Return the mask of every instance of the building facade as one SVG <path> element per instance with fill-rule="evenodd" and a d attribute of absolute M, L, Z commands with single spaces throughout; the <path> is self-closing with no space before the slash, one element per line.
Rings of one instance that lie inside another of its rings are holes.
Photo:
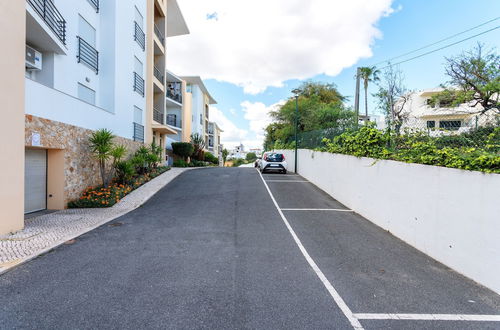
<path fill-rule="evenodd" d="M 223 147 L 221 143 L 221 133 L 223 132 L 220 128 L 217 123 L 213 122 L 209 122 L 208 125 L 208 151 L 218 158 L 221 159 L 222 155 L 222 149 Z"/>
<path fill-rule="evenodd" d="M 401 129 L 424 130 L 428 131 L 432 135 L 452 134 L 465 132 L 478 127 L 495 124 L 500 120 L 500 116 L 494 111 L 483 112 L 483 108 L 479 105 L 475 106 L 471 104 L 461 104 L 457 106 L 453 105 L 451 100 L 447 101 L 433 102 L 432 97 L 444 90 L 441 88 L 434 88 L 411 93 L 402 98 L 397 101 L 396 106 L 402 120 Z"/>
<path fill-rule="evenodd" d="M 164 147 L 167 135 L 178 133 L 166 125 L 166 38 L 190 33 L 175 0 L 109 0 L 105 1 L 93 0 L 69 1 L 27 0 L 2 2 L 1 20 L 4 31 L 11 31 L 3 44 L 10 44 L 9 53 L 3 52 L 6 76 L 2 77 L 3 92 L 8 93 L 6 115 L 10 124 L 2 133 L 8 133 L 13 142 L 3 153 L 16 170 L 9 173 L 13 187 L 1 187 L 2 202 L 7 201 L 13 206 L 0 209 L 0 234 L 21 229 L 24 223 L 24 214 L 47 209 L 64 209 L 69 201 L 78 197 L 85 188 L 99 183 L 97 164 L 89 152 L 88 138 L 93 131 L 106 127 L 116 135 L 115 142 L 125 146 L 132 152 L 145 143 L 155 143 Z M 25 148 L 16 146 L 20 141 Z M 25 62 L 24 72 L 14 68 L 23 68 Z M 25 198 L 18 198 L 21 192 Z M 21 117 L 22 126 L 18 125 Z M 8 201 L 13 198 L 18 202 Z"/>

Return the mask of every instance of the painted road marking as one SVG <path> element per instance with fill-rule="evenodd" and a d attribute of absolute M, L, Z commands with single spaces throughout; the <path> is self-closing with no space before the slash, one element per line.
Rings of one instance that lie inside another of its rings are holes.
<path fill-rule="evenodd" d="M 359 320 L 424 320 L 447 321 L 471 321 L 500 322 L 500 315 L 446 314 L 406 314 L 362 313 L 353 313 L 343 299 L 336 290 L 309 254 L 294 231 L 283 212 L 287 210 L 308 210 L 306 209 L 281 209 L 278 204 L 260 171 L 259 174 L 269 194 L 283 221 L 300 250 L 311 267 L 319 278 L 334 300 L 337 305 L 347 318 L 354 329 L 362 330 L 364 329 Z M 314 211 L 319 209 L 310 209 Z M 344 211 L 352 211 L 350 210 L 341 210 Z"/>
<path fill-rule="evenodd" d="M 327 211 L 346 212 L 354 212 L 353 210 L 347 209 L 328 209 L 310 208 L 283 208 L 280 210 L 285 211 Z"/>
<path fill-rule="evenodd" d="M 473 321 L 496 322 L 500 322 L 500 315 L 483 315 L 461 314 L 394 314 L 372 313 L 355 313 L 354 315 L 357 319 L 372 320 L 428 320 L 461 321 Z"/>
<path fill-rule="evenodd" d="M 328 280 L 324 274 L 309 254 L 292 228 L 276 201 L 269 187 L 263 177 L 259 171 L 259 174 L 274 204 L 291 235 L 305 258 L 309 264 L 321 281 L 334 300 L 337 305 L 341 310 L 349 321 L 353 328 L 361 330 L 363 329 L 362 325 L 333 286 Z"/>
<path fill-rule="evenodd" d="M 267 182 L 295 182 L 293 183 L 297 182 L 301 182 L 304 183 L 309 181 L 301 180 L 264 180 Z"/>

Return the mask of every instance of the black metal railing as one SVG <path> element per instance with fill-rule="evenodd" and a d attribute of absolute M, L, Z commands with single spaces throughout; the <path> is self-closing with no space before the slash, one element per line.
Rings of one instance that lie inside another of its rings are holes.
<path fill-rule="evenodd" d="M 163 85 L 164 83 L 164 76 L 160 70 L 155 66 L 154 67 L 154 75 Z"/>
<path fill-rule="evenodd" d="M 134 122 L 133 125 L 133 137 L 134 141 L 144 142 L 144 126 Z"/>
<path fill-rule="evenodd" d="M 99 0 L 88 0 L 91 5 L 95 8 L 97 14 L 98 12 L 99 14 Z"/>
<path fill-rule="evenodd" d="M 164 35 L 160 30 L 156 24 L 154 24 L 154 31 L 156 36 L 157 36 L 163 46 L 165 43 L 165 39 Z"/>
<path fill-rule="evenodd" d="M 145 49 L 145 35 L 142 29 L 137 22 L 134 21 L 134 39 L 141 47 L 144 52 Z"/>
<path fill-rule="evenodd" d="M 144 80 L 138 73 L 134 72 L 134 81 L 133 85 L 134 91 L 143 96 L 144 96 L 144 84 L 145 86 Z"/>
<path fill-rule="evenodd" d="M 153 119 L 157 122 L 163 125 L 164 125 L 164 113 L 156 108 L 154 108 L 153 115 Z"/>
<path fill-rule="evenodd" d="M 171 126 L 177 127 L 181 126 L 177 124 L 177 115 L 173 114 L 167 114 L 167 124 Z"/>
<path fill-rule="evenodd" d="M 62 42 L 64 44 L 66 44 L 66 21 L 51 0 L 26 0 L 33 8 L 42 18 L 50 28 Z"/>
<path fill-rule="evenodd" d="M 168 82 L 167 85 L 167 89 L 166 94 L 168 98 L 175 101 L 179 103 L 182 103 L 182 84 L 179 82 Z"/>
<path fill-rule="evenodd" d="M 78 63 L 83 63 L 85 64 L 95 71 L 96 74 L 98 74 L 99 68 L 99 53 L 92 45 L 87 42 L 82 38 L 78 36 L 78 53 L 77 55 Z"/>

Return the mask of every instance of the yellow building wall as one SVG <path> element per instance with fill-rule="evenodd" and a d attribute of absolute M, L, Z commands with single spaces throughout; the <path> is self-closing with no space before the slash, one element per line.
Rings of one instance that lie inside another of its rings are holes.
<path fill-rule="evenodd" d="M 0 107 L 2 115 L 2 127 L 0 131 L 0 234 L 4 234 L 22 229 L 24 225 L 24 89 L 25 47 L 26 1 L 0 1 L 0 12 L 1 16 L 0 23 L 0 44 L 5 46 L 2 50 L 2 59 L 0 63 Z"/>

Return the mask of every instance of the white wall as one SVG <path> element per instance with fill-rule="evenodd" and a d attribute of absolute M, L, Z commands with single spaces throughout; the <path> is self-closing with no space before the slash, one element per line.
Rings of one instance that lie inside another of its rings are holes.
<path fill-rule="evenodd" d="M 497 198 L 500 194 L 500 175 L 431 166 L 365 158 L 311 151 L 301 149 L 298 154 L 298 173 L 348 207 L 364 217 L 435 259 L 493 290 L 500 294 L 500 203 Z M 294 150 L 284 150 L 290 172 L 294 167 Z"/>

